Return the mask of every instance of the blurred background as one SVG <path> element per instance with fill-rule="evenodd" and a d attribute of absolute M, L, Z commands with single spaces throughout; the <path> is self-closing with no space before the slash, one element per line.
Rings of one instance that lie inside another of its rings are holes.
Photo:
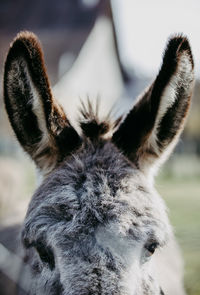
<path fill-rule="evenodd" d="M 18 253 L 19 226 L 24 217 L 29 200 L 36 184 L 34 166 L 18 145 L 11 129 L 3 105 L 2 90 L 3 65 L 10 42 L 20 30 L 30 30 L 37 34 L 42 43 L 48 72 L 55 96 L 62 104 L 71 120 L 75 123 L 77 105 L 80 98 L 101 96 L 102 114 L 115 103 L 115 116 L 125 113 L 130 108 L 138 94 L 153 80 L 160 66 L 163 51 L 167 40 L 170 35 L 182 32 L 189 37 L 195 60 L 196 80 L 192 106 L 185 130 L 175 151 L 157 177 L 156 184 L 158 190 L 166 201 L 169 208 L 169 215 L 172 223 L 184 257 L 185 267 L 185 286 L 189 295 L 200 295 L 200 40 L 199 36 L 200 28 L 200 2 L 196 0 L 187 1 L 175 0 L 162 1 L 156 0 L 145 1 L 127 0 L 115 0 L 111 2 L 107 0 L 45 0 L 41 1 L 11 0 L 0 0 L 0 153 L 0 265 L 4 263 L 3 258 L 6 254 L 15 259 L 14 253 Z M 16 288 L 14 276 L 5 266 L 5 271 L 0 270 L 0 295 L 12 294 Z"/>

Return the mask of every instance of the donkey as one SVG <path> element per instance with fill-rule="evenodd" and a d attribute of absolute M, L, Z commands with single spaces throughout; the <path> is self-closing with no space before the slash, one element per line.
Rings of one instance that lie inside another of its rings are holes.
<path fill-rule="evenodd" d="M 25 260 L 31 269 L 32 275 L 29 294 L 87 295 L 92 294 L 111 295 L 132 295 L 185 294 L 178 271 L 174 273 L 174 253 L 170 253 L 169 261 L 165 258 L 167 246 L 175 239 L 167 216 L 165 204 L 153 187 L 153 178 L 158 167 L 172 151 L 183 129 L 190 103 L 192 93 L 194 76 L 193 70 L 194 66 L 191 50 L 187 38 L 181 35 L 174 36 L 169 40 L 163 58 L 162 65 L 155 80 L 138 99 L 130 111 L 123 119 L 113 120 L 111 115 L 101 119 L 90 101 L 81 107 L 78 130 L 72 126 L 63 109 L 53 97 L 45 67 L 43 55 L 38 39 L 32 32 L 20 32 L 11 45 L 6 59 L 4 78 L 4 100 L 10 122 L 20 144 L 33 160 L 43 180 L 33 195 L 22 227 L 21 236 L 25 254 Z M 160 277 L 162 263 L 168 274 L 173 274 L 173 281 L 167 276 L 168 284 L 163 284 Z M 180 281 L 176 290 L 176 278 Z"/>

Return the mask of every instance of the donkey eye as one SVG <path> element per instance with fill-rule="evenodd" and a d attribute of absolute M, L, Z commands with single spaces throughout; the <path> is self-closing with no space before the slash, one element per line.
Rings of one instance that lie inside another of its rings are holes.
<path fill-rule="evenodd" d="M 37 243 L 35 247 L 39 255 L 42 262 L 48 264 L 48 265 L 51 270 L 55 267 L 55 263 L 54 256 L 53 252 L 50 247 L 46 247 L 43 243 L 39 242 L 40 243 Z"/>
<path fill-rule="evenodd" d="M 146 256 L 149 257 L 153 255 L 155 251 L 158 246 L 158 243 L 156 242 L 155 242 L 145 245 L 146 252 Z"/>

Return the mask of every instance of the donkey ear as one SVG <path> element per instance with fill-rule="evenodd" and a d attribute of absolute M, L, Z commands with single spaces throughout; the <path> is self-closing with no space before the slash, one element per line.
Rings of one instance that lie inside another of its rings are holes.
<path fill-rule="evenodd" d="M 77 133 L 70 124 L 65 115 L 62 109 L 54 99 L 53 99 L 48 78 L 46 72 L 43 55 L 39 42 L 34 34 L 29 32 L 20 32 L 17 36 L 11 46 L 6 59 L 4 77 L 4 97 L 6 109 L 13 129 L 19 141 L 23 147 L 30 155 L 37 165 L 42 170 L 50 170 L 68 153 L 72 151 L 79 143 L 80 139 Z"/>
<path fill-rule="evenodd" d="M 144 170 L 150 166 L 164 154 L 169 154 L 177 141 L 178 136 L 181 133 L 188 110 L 192 93 L 194 76 L 193 71 L 193 59 L 188 39 L 182 36 L 177 36 L 170 39 L 165 52 L 161 68 L 158 75 L 153 83 L 138 101 L 114 134 L 113 141 L 128 157 L 132 161 L 142 169 Z"/>

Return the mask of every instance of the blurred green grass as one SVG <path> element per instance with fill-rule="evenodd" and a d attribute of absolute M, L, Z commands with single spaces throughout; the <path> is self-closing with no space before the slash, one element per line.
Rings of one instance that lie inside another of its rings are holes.
<path fill-rule="evenodd" d="M 189 159 L 191 165 L 187 165 L 187 159 L 182 159 L 181 163 L 186 163 L 181 167 L 179 167 L 179 173 L 173 173 L 172 169 L 169 173 L 169 166 L 166 166 L 164 170 L 158 178 L 156 182 L 157 189 L 166 202 L 169 209 L 169 217 L 174 229 L 178 241 L 181 247 L 185 265 L 185 286 L 186 290 L 189 295 L 200 295 L 200 174 L 198 173 L 193 174 L 196 166 L 200 167 L 200 160 Z M 194 166 L 194 169 L 190 170 L 189 166 Z M 180 161 L 177 158 L 176 161 Z"/>

